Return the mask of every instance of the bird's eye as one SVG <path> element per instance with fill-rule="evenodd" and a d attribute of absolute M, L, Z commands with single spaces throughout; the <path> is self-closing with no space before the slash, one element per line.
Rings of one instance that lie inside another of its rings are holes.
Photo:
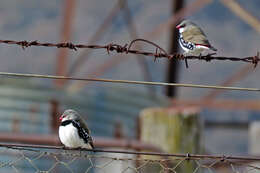
<path fill-rule="evenodd" d="M 184 24 L 180 27 L 185 27 L 187 25 L 185 24 Z"/>

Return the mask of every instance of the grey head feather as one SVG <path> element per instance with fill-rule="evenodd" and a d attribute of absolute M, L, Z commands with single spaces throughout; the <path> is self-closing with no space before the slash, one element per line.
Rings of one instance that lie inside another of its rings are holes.
<path fill-rule="evenodd" d="M 198 26 L 196 24 L 189 20 L 184 20 L 178 25 L 181 26 L 188 26 L 193 25 Z"/>
<path fill-rule="evenodd" d="M 79 114 L 77 114 L 79 113 L 72 109 L 69 109 L 65 110 L 63 114 L 61 115 L 67 118 L 65 119 L 71 120 L 80 119 L 81 118 Z"/>
<path fill-rule="evenodd" d="M 68 109 L 66 110 L 65 110 L 63 114 L 62 115 L 62 116 L 66 116 L 66 120 L 73 120 L 78 122 L 82 128 L 86 130 L 86 132 L 90 135 L 91 132 L 90 132 L 89 128 L 88 128 L 86 123 L 79 114 L 78 112 L 72 109 Z"/>

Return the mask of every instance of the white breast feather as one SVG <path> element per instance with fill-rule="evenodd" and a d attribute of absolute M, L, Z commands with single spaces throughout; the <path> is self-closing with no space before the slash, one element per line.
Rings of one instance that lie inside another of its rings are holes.
<path fill-rule="evenodd" d="M 86 145 L 83 139 L 79 137 L 78 132 L 78 130 L 71 124 L 69 124 L 65 126 L 60 126 L 59 129 L 59 136 L 60 140 L 66 147 L 75 148 L 81 147 L 82 148 L 88 148 L 88 147 L 87 143 Z"/>

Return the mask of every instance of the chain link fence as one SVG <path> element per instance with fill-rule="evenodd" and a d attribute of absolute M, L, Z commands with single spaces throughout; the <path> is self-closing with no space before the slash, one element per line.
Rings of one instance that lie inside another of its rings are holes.
<path fill-rule="evenodd" d="M 82 172 L 86 173 L 90 172 L 101 173 L 108 173 L 112 172 L 117 173 L 137 173 L 145 172 L 149 173 L 156 172 L 167 172 L 180 173 L 184 172 L 199 173 L 203 172 L 208 173 L 219 172 L 224 173 L 229 172 L 234 173 L 255 172 L 260 171 L 260 167 L 257 167 L 257 163 L 246 161 L 225 159 L 224 157 L 221 159 L 199 158 L 195 158 L 183 157 L 183 158 L 159 156 L 153 156 L 135 155 L 119 153 L 95 153 L 90 151 L 60 150 L 49 150 L 22 148 L 12 148 L 0 147 L 0 172 L 26 172 L 49 173 L 53 172 L 57 173 L 62 172 L 70 172 L 77 173 Z"/>

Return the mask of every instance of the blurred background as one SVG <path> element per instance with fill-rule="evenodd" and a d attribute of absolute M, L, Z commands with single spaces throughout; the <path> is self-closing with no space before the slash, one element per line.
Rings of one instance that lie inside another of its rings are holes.
<path fill-rule="evenodd" d="M 200 149 L 199 153 L 218 154 L 260 154 L 260 148 L 256 147 L 257 143 L 259 113 L 260 107 L 258 92 L 230 91 L 192 88 L 134 85 L 90 82 L 60 81 L 41 79 L 31 79 L 9 78 L 1 76 L 0 85 L 0 142 L 13 142 L 58 145 L 57 131 L 59 124 L 57 117 L 66 109 L 72 108 L 80 112 L 86 120 L 99 147 L 123 147 L 122 140 L 132 140 L 138 143 L 142 138 L 142 130 L 144 126 L 140 126 L 140 112 L 147 108 L 160 108 L 176 109 L 179 114 L 184 114 L 185 110 L 196 109 L 195 113 L 199 118 Z M 0 5 L 0 38 L 8 40 L 22 40 L 57 43 L 62 42 L 69 42 L 83 44 L 97 44 L 104 45 L 109 43 L 126 44 L 137 38 L 144 38 L 156 43 L 170 53 L 183 52 L 178 48 L 175 26 L 183 19 L 190 19 L 204 30 L 211 44 L 218 49 L 217 56 L 238 57 L 254 56 L 259 51 L 260 35 L 260 15 L 259 11 L 260 1 L 256 0 L 247 1 L 239 0 L 148 0 L 109 0 L 105 1 L 97 0 L 1 0 Z M 17 46 L 1 44 L 0 48 L 1 56 L 0 71 L 7 72 L 60 75 L 88 78 L 93 77 L 116 79 L 197 84 L 220 85 L 258 88 L 260 83 L 258 79 L 259 67 L 253 68 L 253 65 L 240 62 L 218 61 L 207 62 L 196 60 L 188 60 L 189 68 L 185 67 L 184 61 L 167 60 L 162 58 L 154 62 L 152 57 L 145 57 L 140 55 L 108 53 L 104 50 L 80 49 L 78 51 L 41 47 L 31 47 L 24 50 Z M 137 50 L 155 51 L 154 47 L 142 43 L 135 46 Z M 151 147 L 148 139 L 147 147 Z"/>

